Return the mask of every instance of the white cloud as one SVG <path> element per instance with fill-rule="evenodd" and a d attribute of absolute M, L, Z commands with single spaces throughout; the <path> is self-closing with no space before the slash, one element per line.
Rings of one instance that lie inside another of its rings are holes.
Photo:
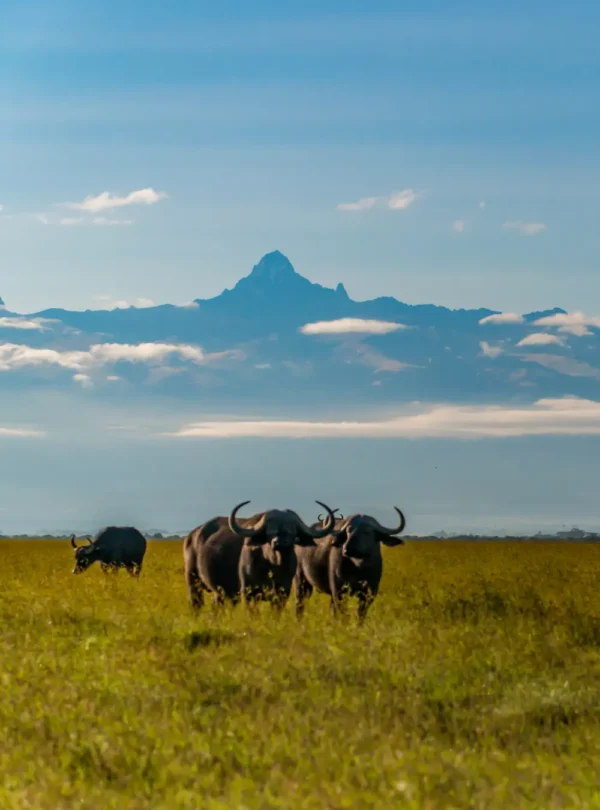
<path fill-rule="evenodd" d="M 204 362 L 205 356 L 201 348 L 185 344 L 154 343 L 132 344 L 94 344 L 86 351 L 59 351 L 52 349 L 40 349 L 18 344 L 5 343 L 0 345 L 0 371 L 10 371 L 27 367 L 55 366 L 71 370 L 84 375 L 92 369 L 121 362 L 142 363 L 152 366 L 161 365 L 164 361 L 173 356 L 198 365 Z"/>
<path fill-rule="evenodd" d="M 169 196 L 164 192 L 158 192 L 150 187 L 131 192 L 124 196 L 111 195 L 107 190 L 96 196 L 87 196 L 81 203 L 65 203 L 67 207 L 92 213 L 96 213 L 112 209 L 133 205 L 151 205 L 167 198 Z"/>
<path fill-rule="evenodd" d="M 524 320 L 523 316 L 516 313 L 507 312 L 505 313 L 497 313 L 485 317 L 479 321 L 479 325 L 490 325 L 495 324 L 499 325 L 510 324 L 522 324 Z"/>
<path fill-rule="evenodd" d="M 93 388 L 93 383 L 92 379 L 89 375 L 81 373 L 76 373 L 78 374 L 73 375 L 73 380 L 81 384 L 83 388 Z"/>
<path fill-rule="evenodd" d="M 128 220 L 110 219 L 100 216 L 87 219 L 83 216 L 73 217 L 62 217 L 47 213 L 37 213 L 32 216 L 41 224 L 48 226 L 68 227 L 91 226 L 125 226 L 133 224 L 133 220 Z"/>
<path fill-rule="evenodd" d="M 393 210 L 406 210 L 417 199 L 418 194 L 411 189 L 405 189 L 405 190 L 392 194 L 388 199 L 388 207 Z"/>
<path fill-rule="evenodd" d="M 33 437 L 40 437 L 46 434 L 42 431 L 30 429 L 0 427 L 0 437 L 18 437 L 26 438 Z"/>
<path fill-rule="evenodd" d="M 95 226 L 104 226 L 108 227 L 119 226 L 128 226 L 133 224 L 133 220 L 110 219 L 102 216 L 97 216 L 99 217 L 95 217 L 91 220 L 91 224 Z"/>
<path fill-rule="evenodd" d="M 532 333 L 517 343 L 517 347 L 534 346 L 563 345 L 563 341 L 555 335 L 547 333 Z"/>
<path fill-rule="evenodd" d="M 64 217 L 58 219 L 57 224 L 60 226 L 78 226 L 84 224 L 84 219 L 80 217 Z"/>
<path fill-rule="evenodd" d="M 357 202 L 347 203 L 341 203 L 337 205 L 338 210 L 345 211 L 359 211 L 371 209 L 377 201 L 377 197 L 360 198 Z"/>
<path fill-rule="evenodd" d="M 199 309 L 200 306 L 198 302 L 194 300 L 180 305 L 179 304 L 180 308 L 193 309 Z"/>
<path fill-rule="evenodd" d="M 252 437 L 303 438 L 438 438 L 471 439 L 490 437 L 512 437 L 528 435 L 600 435 L 600 402 L 568 397 L 560 399 L 541 399 L 531 405 L 519 407 L 505 406 L 474 406 L 436 405 L 420 410 L 413 408 L 392 419 L 377 421 L 344 421 L 340 422 L 268 420 L 195 422 L 185 426 L 176 432 L 162 435 L 180 438 L 229 438 Z"/>
<path fill-rule="evenodd" d="M 331 321 L 323 321 L 306 324 L 299 329 L 304 334 L 314 335 L 325 334 L 347 334 L 351 333 L 374 334 L 386 334 L 395 331 L 408 328 L 405 324 L 384 321 L 350 318 L 345 318 Z"/>
<path fill-rule="evenodd" d="M 460 219 L 453 221 L 452 226 L 453 230 L 457 233 L 463 233 L 465 230 L 465 221 Z"/>
<path fill-rule="evenodd" d="M 567 313 L 559 313 L 549 316 L 543 317 L 535 321 L 535 325 L 547 327 L 557 327 L 559 332 L 576 336 L 590 336 L 592 333 L 588 327 L 592 327 L 600 329 L 600 318 L 596 317 L 587 316 L 581 311 Z"/>
<path fill-rule="evenodd" d="M 98 295 L 94 298 L 101 305 L 104 310 L 124 309 L 135 308 L 149 308 L 155 306 L 155 302 L 151 299 L 142 297 L 136 298 L 131 302 L 121 299 L 114 300 L 110 295 Z"/>
<path fill-rule="evenodd" d="M 485 341 L 481 341 L 479 345 L 481 349 L 484 356 L 492 358 L 495 358 L 501 355 L 504 351 L 504 347 L 499 345 L 493 346 Z"/>
<path fill-rule="evenodd" d="M 61 323 L 54 319 L 37 318 L 31 319 L 23 318 L 16 316 L 18 317 L 0 317 L 0 329 L 10 329 L 30 331 L 44 331 L 48 329 L 48 324 L 56 324 Z"/>
<path fill-rule="evenodd" d="M 483 210 L 486 206 L 486 202 L 484 201 L 480 201 L 479 204 L 479 208 Z"/>
<path fill-rule="evenodd" d="M 342 211 L 357 212 L 372 209 L 380 201 L 384 201 L 388 208 L 392 210 L 406 210 L 420 196 L 412 189 L 406 189 L 399 192 L 395 192 L 387 197 L 376 197 L 378 196 L 360 198 L 357 202 L 338 203 L 337 209 Z"/>
<path fill-rule="evenodd" d="M 511 222 L 505 222 L 503 227 L 509 229 L 517 230 L 517 231 L 526 236 L 534 236 L 547 229 L 546 224 L 520 221 L 513 221 Z"/>

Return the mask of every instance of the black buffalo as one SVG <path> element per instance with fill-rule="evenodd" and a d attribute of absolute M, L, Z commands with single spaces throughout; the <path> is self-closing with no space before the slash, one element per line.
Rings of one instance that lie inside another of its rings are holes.
<path fill-rule="evenodd" d="M 104 529 L 93 539 L 86 537 L 88 545 L 77 547 L 74 534 L 70 542 L 75 551 L 75 566 L 72 573 L 78 574 L 84 571 L 95 562 L 99 562 L 102 570 L 106 573 L 110 570 L 116 571 L 120 568 L 124 568 L 133 576 L 139 576 L 146 551 L 147 543 L 145 538 L 135 527 L 116 527 L 112 526 Z"/>
<path fill-rule="evenodd" d="M 192 607 L 199 610 L 203 603 L 204 592 L 213 592 L 216 605 L 227 599 L 235 603 L 241 598 L 248 606 L 264 598 L 278 608 L 283 607 L 290 593 L 297 565 L 295 547 L 315 545 L 315 540 L 325 536 L 334 527 L 335 517 L 327 506 L 318 502 L 329 513 L 329 519 L 322 528 L 310 527 L 294 511 L 273 509 L 242 520 L 237 518 L 238 511 L 249 502 L 243 502 L 234 508 L 229 518 L 216 517 L 192 531 L 184 541 L 184 560 L 186 581 Z"/>
<path fill-rule="evenodd" d="M 333 531 L 318 543 L 310 547 L 299 548 L 297 552 L 298 564 L 294 583 L 297 615 L 302 615 L 305 599 L 309 597 L 314 589 L 331 596 L 331 607 L 334 615 L 343 609 L 343 601 L 346 596 L 358 597 L 358 615 L 360 620 L 364 619 L 370 605 L 378 593 L 383 567 L 381 543 L 387 546 L 398 546 L 405 542 L 398 536 L 404 530 L 406 523 L 404 516 L 400 509 L 394 507 L 400 518 L 399 526 L 391 529 L 384 527 L 373 517 L 359 514 L 337 519 Z"/>

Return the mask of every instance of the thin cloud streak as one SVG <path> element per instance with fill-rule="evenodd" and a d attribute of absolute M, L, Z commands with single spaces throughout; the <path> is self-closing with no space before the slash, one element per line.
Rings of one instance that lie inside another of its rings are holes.
<path fill-rule="evenodd" d="M 245 421 L 213 421 L 191 423 L 172 433 L 162 433 L 164 437 L 184 439 L 267 438 L 307 439 L 312 438 L 377 438 L 381 439 L 400 438 L 413 439 L 434 438 L 473 439 L 538 435 L 600 435 L 600 402 L 570 397 L 559 399 L 541 399 L 531 405 L 519 407 L 503 406 L 477 406 L 435 405 L 420 411 L 407 412 L 391 419 L 379 421 L 346 421 L 340 422 L 267 420 Z"/>
<path fill-rule="evenodd" d="M 485 317 L 479 321 L 479 325 L 497 325 L 518 324 L 522 324 L 524 320 L 523 316 L 516 313 L 507 312 L 505 313 L 497 313 Z"/>
<path fill-rule="evenodd" d="M 409 208 L 420 195 L 412 189 L 404 189 L 403 191 L 395 192 L 388 196 L 376 196 L 360 198 L 358 201 L 341 203 L 337 205 L 337 209 L 341 211 L 352 212 L 358 212 L 372 209 L 381 202 L 385 204 L 390 210 L 405 210 Z"/>
<path fill-rule="evenodd" d="M 29 429 L 0 427 L 0 438 L 4 437 L 13 438 L 25 438 L 42 437 L 46 435 L 44 431 Z"/>
<path fill-rule="evenodd" d="M 134 191 L 124 196 L 113 195 L 107 191 L 101 193 L 95 196 L 91 195 L 87 196 L 82 202 L 76 203 L 65 203 L 65 206 L 74 209 L 92 213 L 97 213 L 108 210 L 134 205 L 153 205 L 169 197 L 165 192 L 157 192 L 153 188 L 150 187 Z"/>
<path fill-rule="evenodd" d="M 561 346 L 565 344 L 558 336 L 547 333 L 534 333 L 527 336 L 517 343 L 517 347 L 538 346 L 557 345 Z"/>
<path fill-rule="evenodd" d="M 356 212 L 370 209 L 377 203 L 377 197 L 360 198 L 357 202 L 347 203 L 341 203 L 337 205 L 338 210 L 345 211 L 352 211 Z"/>
<path fill-rule="evenodd" d="M 386 334 L 391 332 L 409 328 L 405 325 L 400 323 L 373 320 L 350 318 L 344 318 L 331 321 L 323 321 L 306 324 L 300 328 L 300 332 L 307 335 L 360 333 L 365 334 Z"/>
<path fill-rule="evenodd" d="M 505 222 L 503 228 L 515 230 L 525 236 L 535 236 L 547 229 L 547 225 L 543 223 L 526 222 L 519 220 L 520 221 Z"/>

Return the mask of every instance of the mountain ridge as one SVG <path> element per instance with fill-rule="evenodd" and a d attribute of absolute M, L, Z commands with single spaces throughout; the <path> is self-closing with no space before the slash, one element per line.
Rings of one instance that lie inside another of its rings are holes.
<path fill-rule="evenodd" d="M 600 398 L 600 342 L 593 324 L 585 337 L 561 334 L 555 328 L 535 326 L 535 320 L 564 312 L 560 307 L 525 315 L 520 323 L 479 323 L 497 311 L 486 308 L 459 310 L 432 304 L 410 305 L 388 295 L 360 302 L 351 299 L 342 283 L 331 289 L 301 276 L 282 252 L 266 253 L 245 277 L 213 298 L 197 299 L 191 307 L 166 304 L 145 308 L 73 311 L 56 308 L 0 320 L 0 337 L 8 359 L 0 358 L 2 382 L 18 390 L 33 386 L 85 389 L 85 396 L 175 396 L 219 408 L 268 400 L 270 404 L 369 403 L 382 407 L 398 401 L 517 402 L 567 395 Z M 116 348 L 103 349 L 104 344 L 116 344 Z M 30 324 L 14 324 L 20 318 Z"/>

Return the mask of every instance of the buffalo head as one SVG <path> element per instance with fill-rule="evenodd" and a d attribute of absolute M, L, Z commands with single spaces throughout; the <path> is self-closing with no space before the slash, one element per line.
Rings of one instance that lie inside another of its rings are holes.
<path fill-rule="evenodd" d="M 255 525 L 241 525 L 236 518 L 239 509 L 251 502 L 247 501 L 239 504 L 232 510 L 229 520 L 229 526 L 232 532 L 244 537 L 245 544 L 249 546 L 260 546 L 268 543 L 274 551 L 284 551 L 290 549 L 295 545 L 307 546 L 314 545 L 314 541 L 329 534 L 335 523 L 335 515 L 327 505 L 317 501 L 328 513 L 328 518 L 321 528 L 311 527 L 304 523 L 297 513 L 291 510 L 270 510 L 258 516 Z"/>
<path fill-rule="evenodd" d="M 75 551 L 75 566 L 73 570 L 73 574 L 79 574 L 86 570 L 95 560 L 95 548 L 92 539 L 88 537 L 86 538 L 88 545 L 78 547 L 75 541 L 75 534 L 71 538 L 71 544 Z"/>
<path fill-rule="evenodd" d="M 352 515 L 345 519 L 337 521 L 335 530 L 331 533 L 333 537 L 333 545 L 342 549 L 342 556 L 356 560 L 365 560 L 378 551 L 380 542 L 389 547 L 404 545 L 404 540 L 397 536 L 404 530 L 406 523 L 404 515 L 399 508 L 394 507 L 400 518 L 399 526 L 392 528 L 384 527 L 380 522 L 371 516 L 359 514 Z"/>

